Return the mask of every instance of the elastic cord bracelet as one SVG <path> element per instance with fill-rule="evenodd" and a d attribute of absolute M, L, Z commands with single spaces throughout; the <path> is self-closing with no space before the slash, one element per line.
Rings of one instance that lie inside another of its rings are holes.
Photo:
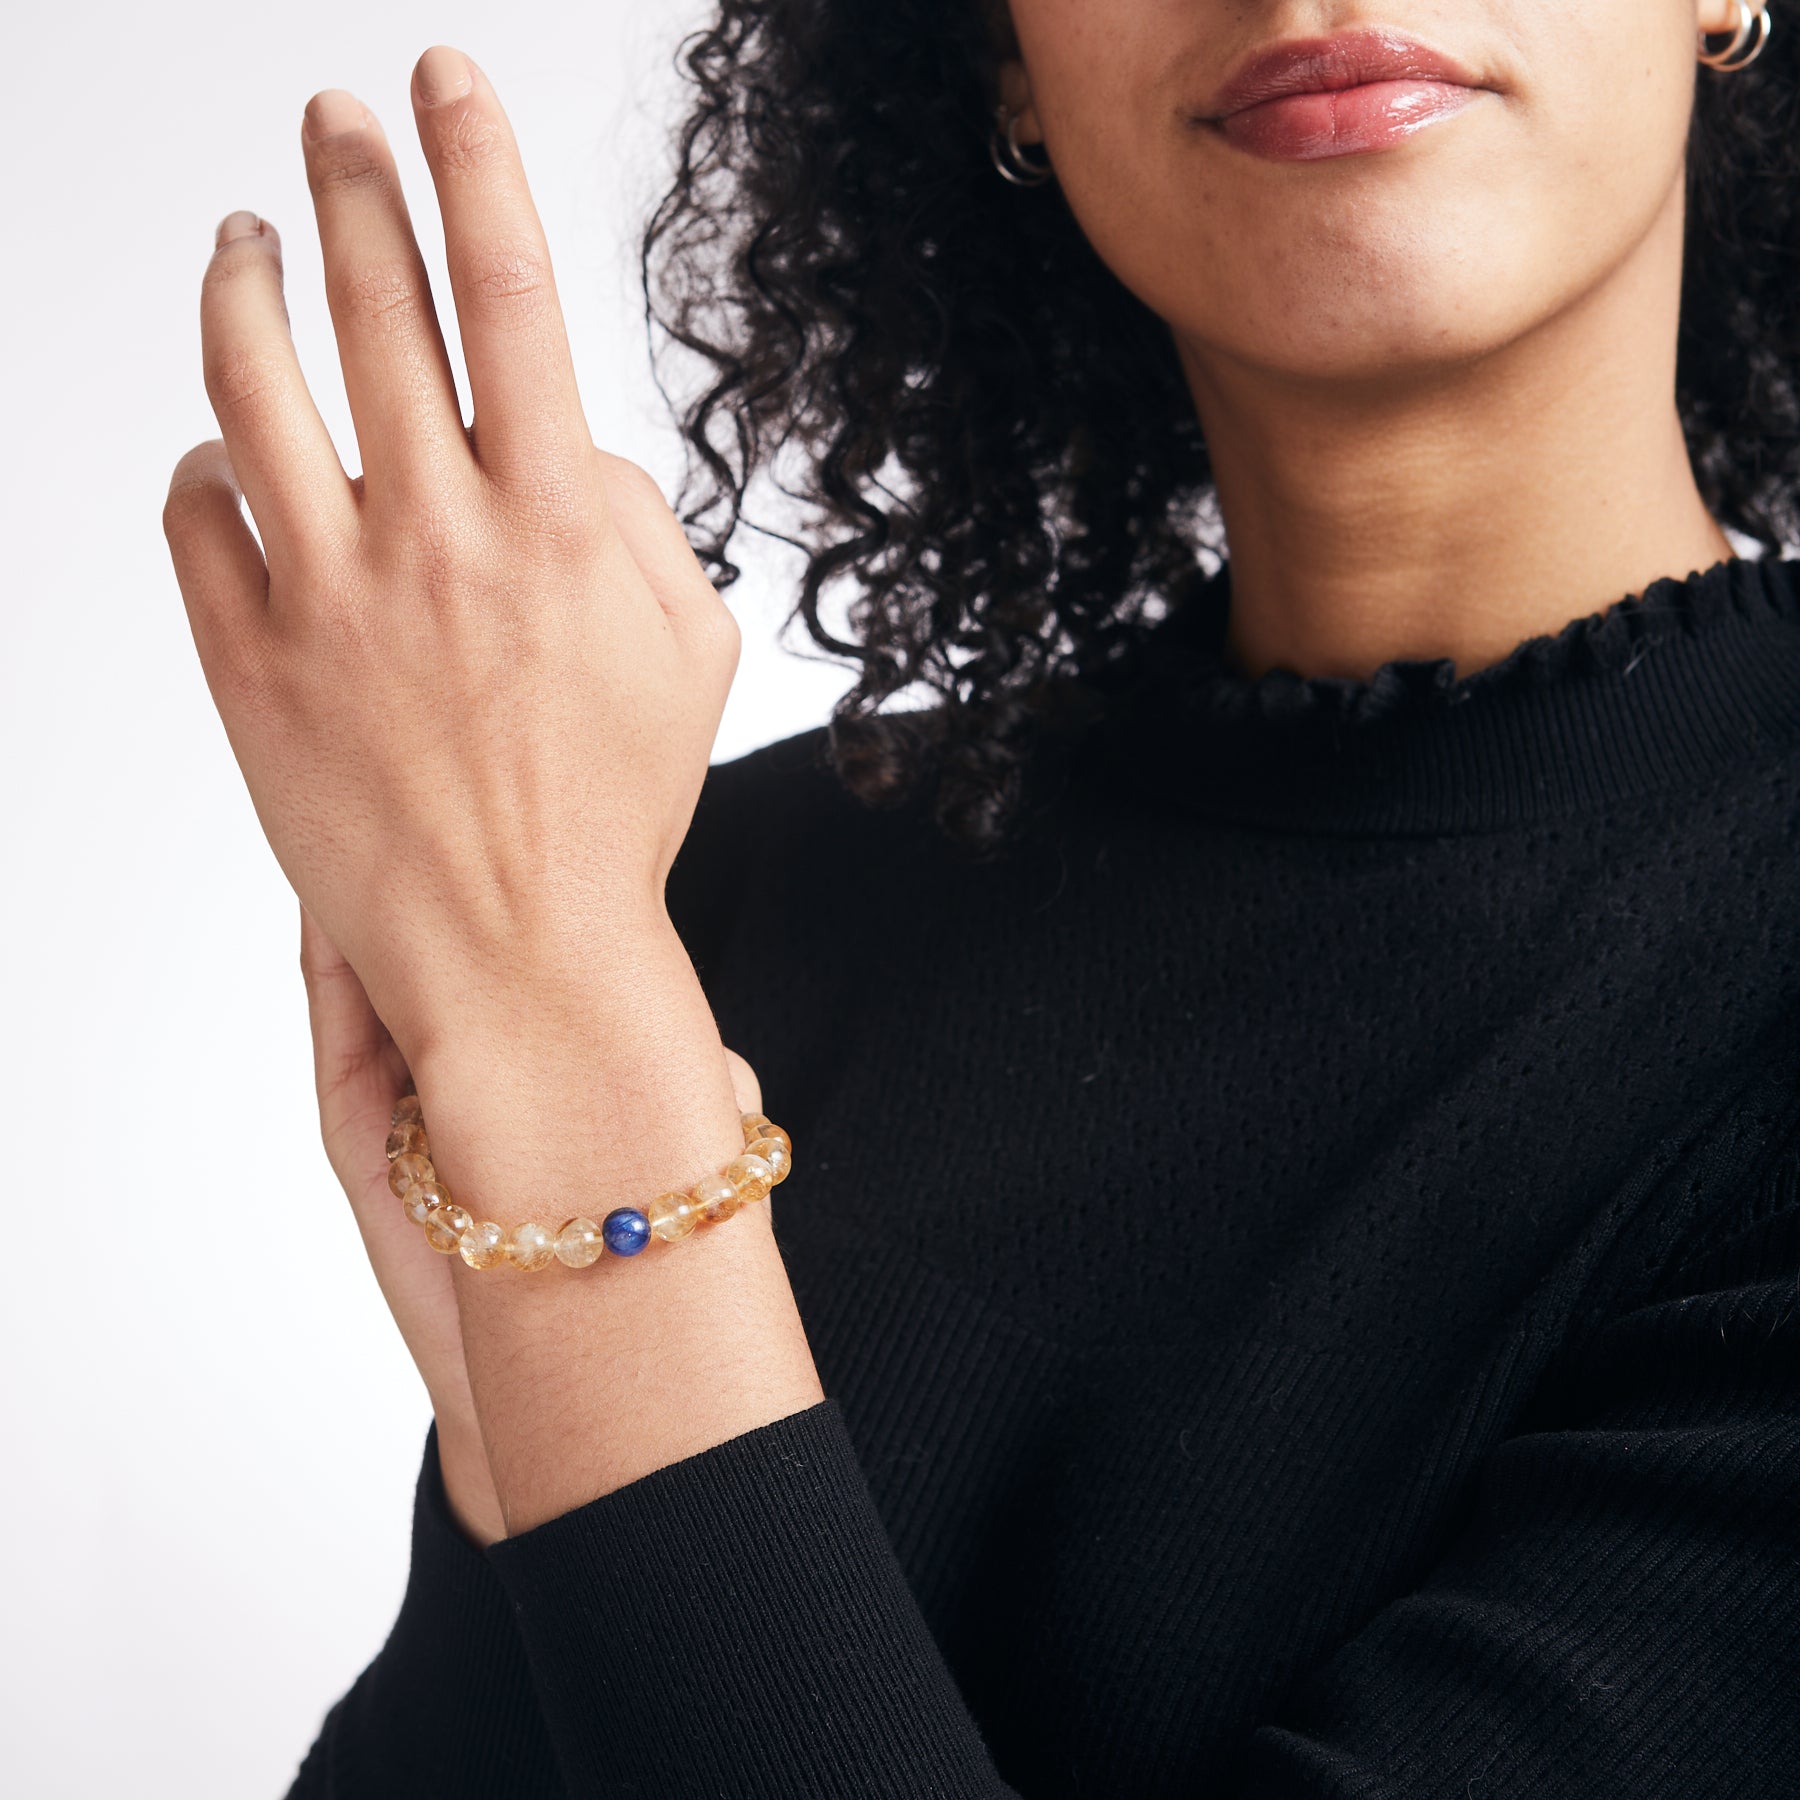
<path fill-rule="evenodd" d="M 747 1149 L 717 1175 L 703 1179 L 687 1190 L 660 1193 L 643 1208 L 614 1208 L 600 1223 L 581 1215 L 568 1220 L 555 1233 L 532 1221 L 508 1229 L 493 1221 L 477 1221 L 453 1199 L 432 1165 L 419 1097 L 409 1092 L 395 1104 L 387 1146 L 390 1188 L 401 1201 L 408 1218 L 423 1228 L 430 1247 L 445 1254 L 459 1253 L 470 1267 L 480 1270 L 503 1264 L 528 1272 L 544 1269 L 556 1260 L 571 1268 L 588 1268 L 609 1250 L 618 1256 L 635 1256 L 655 1237 L 668 1242 L 686 1237 L 700 1224 L 728 1219 L 746 1205 L 764 1199 L 791 1171 L 792 1147 L 788 1134 L 759 1112 L 739 1115 Z"/>

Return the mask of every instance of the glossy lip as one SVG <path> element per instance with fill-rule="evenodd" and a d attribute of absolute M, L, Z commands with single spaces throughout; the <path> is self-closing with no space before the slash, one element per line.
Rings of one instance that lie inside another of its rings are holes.
<path fill-rule="evenodd" d="M 1285 40 L 1252 53 L 1227 77 L 1214 99 L 1193 117 L 1196 121 L 1214 124 L 1252 106 L 1293 95 L 1338 91 L 1381 82 L 1428 82 L 1476 90 L 1486 85 L 1472 72 L 1448 56 L 1397 31 L 1367 27 L 1318 38 Z"/>
<path fill-rule="evenodd" d="M 1348 88 L 1287 94 L 1238 110 L 1210 127 L 1242 151 L 1267 159 L 1290 162 L 1335 158 L 1390 149 L 1425 128 L 1460 111 L 1480 97 L 1483 91 L 1435 80 L 1405 79 L 1364 83 Z"/>

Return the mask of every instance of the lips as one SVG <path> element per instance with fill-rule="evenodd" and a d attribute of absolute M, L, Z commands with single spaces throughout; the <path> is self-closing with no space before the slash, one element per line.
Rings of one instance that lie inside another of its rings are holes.
<path fill-rule="evenodd" d="M 1246 151 L 1280 160 L 1307 160 L 1384 148 L 1459 110 L 1487 90 L 1475 74 L 1449 56 L 1392 31 L 1365 30 L 1275 44 L 1255 54 L 1231 74 L 1199 118 Z"/>

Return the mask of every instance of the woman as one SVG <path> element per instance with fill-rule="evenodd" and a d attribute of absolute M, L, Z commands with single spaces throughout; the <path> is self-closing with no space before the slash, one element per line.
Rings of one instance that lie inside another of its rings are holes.
<path fill-rule="evenodd" d="M 1800 1591 L 1800 590 L 1779 549 L 1800 537 L 1800 161 L 1794 40 L 1739 0 L 1401 0 L 1378 15 L 1323 3 L 730 0 L 686 54 L 696 88 L 677 182 L 645 245 L 657 316 L 707 373 L 685 416 L 702 484 L 683 522 L 583 425 L 543 239 L 494 90 L 459 52 L 430 50 L 413 77 L 474 400 L 466 432 L 382 129 L 339 91 L 308 106 L 305 149 L 364 476 L 345 478 L 292 358 L 272 226 L 228 218 L 204 285 L 205 367 L 224 436 L 179 465 L 166 521 L 201 659 L 269 838 L 300 898 L 324 1137 L 432 1401 L 407 1594 L 390 1641 L 326 1719 L 296 1794 L 862 1796 L 1780 1795 L 1800 1764 L 1792 1627 Z M 707 769 L 739 640 L 716 590 L 748 483 L 773 469 L 811 505 L 802 614 L 861 673 L 833 725 Z"/>

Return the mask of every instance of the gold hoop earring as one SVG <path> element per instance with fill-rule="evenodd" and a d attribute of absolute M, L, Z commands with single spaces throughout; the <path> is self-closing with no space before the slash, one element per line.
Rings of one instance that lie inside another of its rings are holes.
<path fill-rule="evenodd" d="M 1697 33 L 1697 56 L 1699 61 L 1718 72 L 1731 73 L 1746 67 L 1762 53 L 1772 32 L 1772 21 L 1766 0 L 1754 7 L 1746 0 L 1735 0 L 1738 21 L 1729 43 L 1718 51 L 1708 51 L 1706 33 Z"/>
<path fill-rule="evenodd" d="M 1017 138 L 1018 119 L 1003 103 L 996 108 L 996 121 L 989 143 L 990 157 L 998 173 L 1011 184 L 1021 187 L 1035 187 L 1049 180 L 1052 170 L 1048 162 L 1034 162 L 1024 152 Z"/>

